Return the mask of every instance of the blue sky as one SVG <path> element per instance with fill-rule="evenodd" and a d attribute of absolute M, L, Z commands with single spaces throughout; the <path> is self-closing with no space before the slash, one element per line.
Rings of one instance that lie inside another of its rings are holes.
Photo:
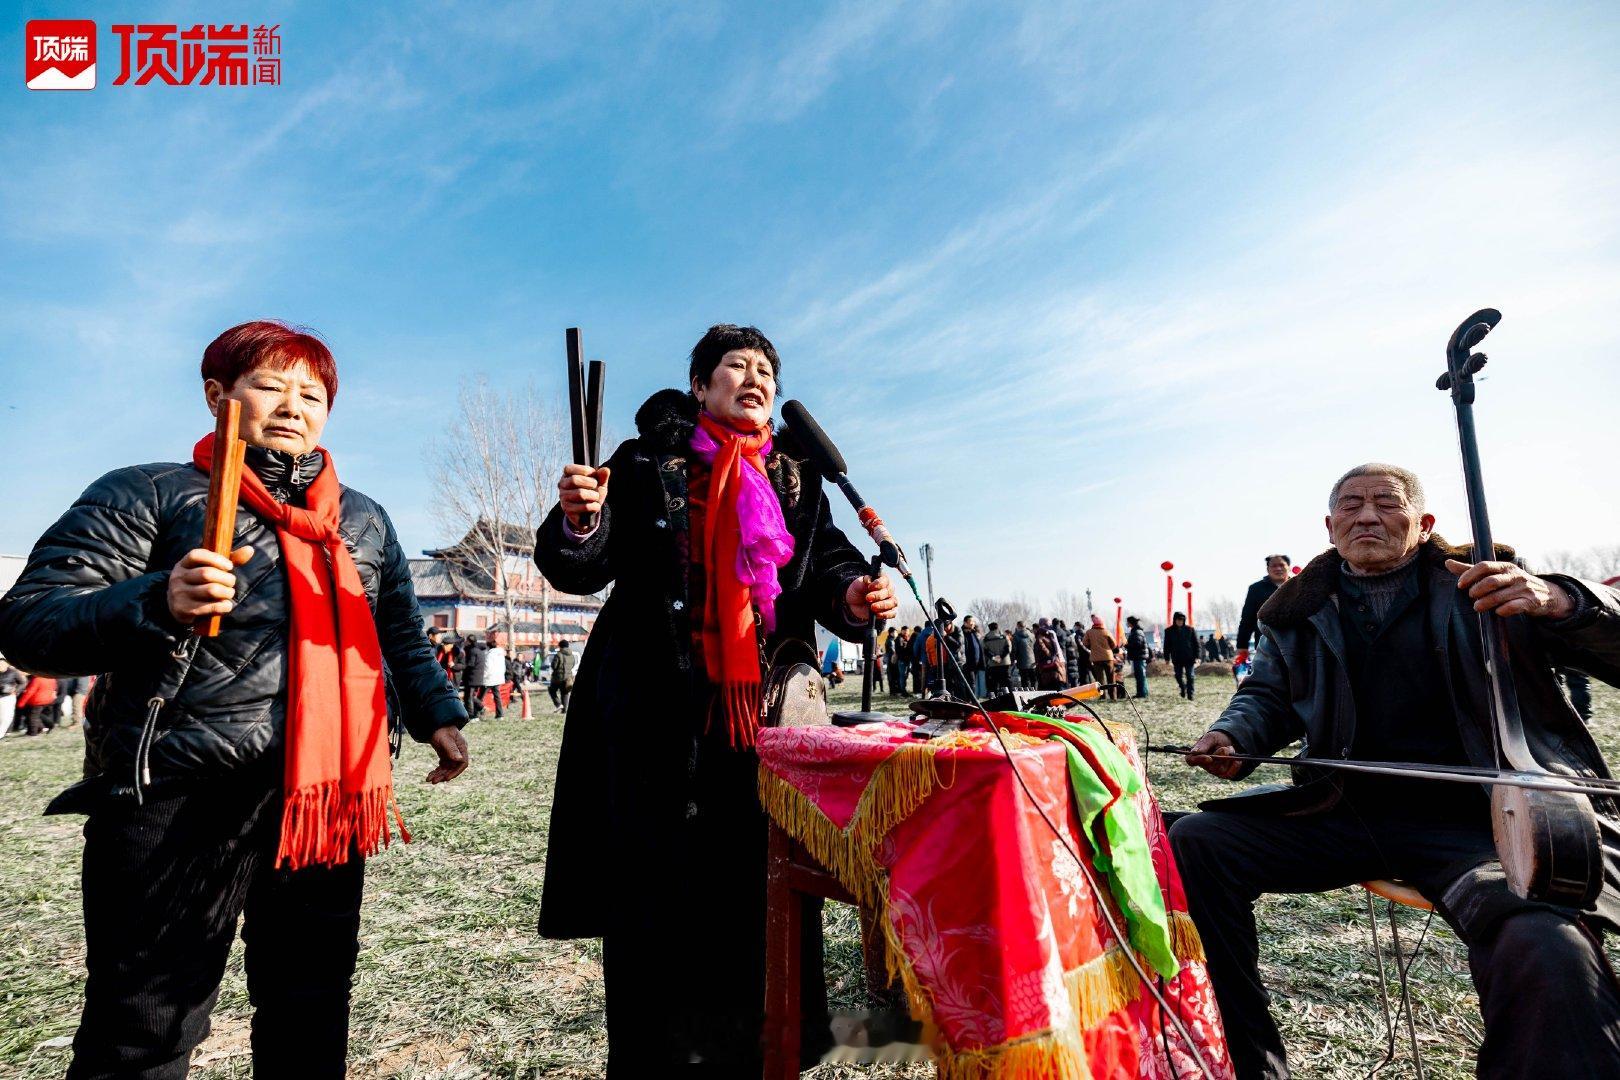
<path fill-rule="evenodd" d="M 195 365 L 218 330 L 253 317 L 279 317 L 319 329 L 338 355 L 343 383 L 327 438 L 345 481 L 384 502 L 412 552 L 445 540 L 429 508 L 426 454 L 451 423 L 458 381 L 470 375 L 562 393 L 562 328 L 582 325 L 588 353 L 609 361 L 608 422 L 622 434 L 647 393 L 681 381 L 685 352 L 712 321 L 754 322 L 780 347 L 786 385 L 840 442 L 860 486 L 908 546 L 933 542 L 939 588 L 952 597 L 1086 588 L 1156 611 L 1167 557 L 1207 595 L 1240 596 L 1268 550 L 1319 551 L 1327 486 L 1349 464 L 1393 459 L 1426 475 L 1442 532 L 1466 535 L 1450 405 L 1432 386 L 1450 329 L 1477 306 L 1502 308 L 1478 411 L 1497 536 L 1535 554 L 1620 539 L 1613 409 L 1620 396 L 1620 9 L 1613 5 L 981 4 L 870 1 L 821 5 L 622 4 L 180 5 L 27 5 L 0 26 L 0 429 L 8 451 L 0 493 L 0 552 L 20 553 L 93 477 L 127 462 L 181 458 L 207 425 Z M 284 86 L 241 88 L 114 87 L 113 22 L 281 21 Z M 101 27 L 101 85 L 89 94 L 28 92 L 20 68 L 26 18 L 90 16 Z"/>

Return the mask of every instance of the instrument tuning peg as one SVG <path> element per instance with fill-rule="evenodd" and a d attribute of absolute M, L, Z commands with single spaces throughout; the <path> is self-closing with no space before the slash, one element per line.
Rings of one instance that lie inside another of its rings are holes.
<path fill-rule="evenodd" d="M 1486 365 L 1487 361 L 1487 355 L 1483 353 L 1473 353 L 1469 355 L 1468 366 L 1468 370 L 1470 374 L 1476 373 Z"/>
<path fill-rule="evenodd" d="M 1436 388 L 1442 391 L 1449 391 L 1452 386 L 1452 380 L 1449 371 L 1440 375 L 1436 382 Z"/>

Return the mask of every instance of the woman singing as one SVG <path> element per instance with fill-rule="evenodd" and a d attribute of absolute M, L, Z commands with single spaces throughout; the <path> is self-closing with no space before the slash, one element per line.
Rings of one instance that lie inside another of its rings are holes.
<path fill-rule="evenodd" d="M 405 729 L 439 754 L 428 782 L 448 781 L 466 768 L 465 714 L 425 638 L 403 550 L 381 505 L 339 483 L 331 455 L 318 445 L 338 383 L 328 347 L 312 335 L 262 320 L 227 329 L 204 352 L 201 374 L 210 412 L 228 397 L 241 402 L 241 436 L 249 445 L 232 556 L 201 550 L 213 435 L 198 441 L 188 462 L 129 466 L 99 478 L 36 544 L 22 575 L 0 603 L 0 650 L 25 669 L 65 675 L 99 674 L 90 703 L 84 780 L 57 797 L 48 813 L 87 813 L 82 874 L 88 981 L 69 1077 L 184 1078 L 193 1049 L 204 1039 L 239 915 L 242 919 L 255 1076 L 344 1077 L 351 979 L 355 967 L 364 859 L 388 843 L 394 807 L 385 680 L 393 691 Z M 219 637 L 192 638 L 191 624 L 214 613 L 224 616 Z M 166 701 L 149 742 L 144 727 L 152 698 Z"/>
<path fill-rule="evenodd" d="M 540 932 L 552 938 L 603 937 L 611 1077 L 671 1076 L 670 1067 L 703 1061 L 730 1075 L 759 1074 L 764 987 L 765 817 L 757 802 L 755 745 L 764 665 L 779 641 L 813 639 L 816 621 L 845 640 L 861 641 L 870 613 L 887 620 L 898 607 L 886 577 L 865 577 L 863 558 L 833 523 L 819 478 L 790 439 L 770 425 L 782 365 L 772 344 L 755 328 L 718 324 L 690 352 L 689 390 L 655 393 L 636 413 L 638 436 L 621 445 L 604 468 L 569 465 L 559 485 L 560 499 L 538 532 L 536 562 L 556 588 L 586 595 L 614 585 L 585 650 L 566 721 L 549 836 Z M 821 978 L 819 924 L 808 933 L 806 1015 L 826 996 Z"/>

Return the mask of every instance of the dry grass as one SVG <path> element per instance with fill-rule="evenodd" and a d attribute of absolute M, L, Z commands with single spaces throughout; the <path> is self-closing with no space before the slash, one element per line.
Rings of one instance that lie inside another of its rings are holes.
<path fill-rule="evenodd" d="M 534 928 L 561 721 L 547 713 L 534 722 L 486 721 L 470 729 L 475 769 L 455 784 L 431 788 L 416 782 L 429 766 L 423 748 L 408 745 L 400 768 L 402 805 L 417 842 L 374 859 L 368 872 L 363 941 L 354 1002 L 351 1075 L 358 1077 L 598 1077 L 605 1052 L 599 942 L 543 942 Z M 39 810 L 77 771 L 81 740 L 75 731 L 59 731 L 47 737 L 0 742 L 0 1077 L 61 1076 L 81 1000 L 83 951 L 77 880 L 79 819 L 39 817 Z M 1264 970 L 1298 1075 L 1362 1077 L 1379 1058 L 1384 1039 L 1360 893 L 1346 891 L 1322 896 L 1273 898 L 1261 904 Z M 1480 1031 L 1462 949 L 1438 922 L 1415 972 L 1417 1008 L 1429 1076 L 1468 1077 Z M 195 1077 L 248 1077 L 247 1008 L 239 947 L 232 958 L 210 1037 L 196 1057 Z M 1181 703 L 1168 679 L 1156 679 L 1144 715 L 1156 742 L 1185 741 L 1202 731 L 1224 702 L 1230 683 L 1203 679 L 1197 703 Z M 835 1006 L 858 1008 L 863 996 L 856 923 L 850 910 L 830 904 L 828 977 Z M 1154 759 L 1149 770 L 1164 809 L 1187 809 L 1224 786 L 1169 759 Z M 1598 686 L 1596 731 L 1607 753 L 1620 751 L 1620 694 Z M 823 1067 L 810 1074 L 817 1079 L 932 1076 L 931 1067 Z M 1422 916 L 1403 911 L 1402 932 L 1415 937 Z M 1131 709 L 1118 702 L 1106 706 L 1112 718 L 1131 721 Z M 1401 1065 L 1383 1075 L 1410 1075 Z"/>

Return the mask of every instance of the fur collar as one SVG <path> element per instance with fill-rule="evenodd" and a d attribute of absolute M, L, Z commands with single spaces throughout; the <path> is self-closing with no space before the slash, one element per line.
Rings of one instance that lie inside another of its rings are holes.
<path fill-rule="evenodd" d="M 1283 584 L 1260 608 L 1257 619 L 1266 625 L 1286 627 L 1305 622 L 1325 605 L 1336 592 L 1342 558 L 1336 549 L 1330 548 L 1312 559 L 1298 575 Z M 1453 546 L 1438 534 L 1431 534 L 1430 538 L 1419 550 L 1417 562 L 1421 570 L 1445 572 L 1443 562 L 1449 558 L 1472 562 L 1472 545 Z M 1496 544 L 1496 559 L 1512 561 L 1516 555 L 1512 547 Z"/>

